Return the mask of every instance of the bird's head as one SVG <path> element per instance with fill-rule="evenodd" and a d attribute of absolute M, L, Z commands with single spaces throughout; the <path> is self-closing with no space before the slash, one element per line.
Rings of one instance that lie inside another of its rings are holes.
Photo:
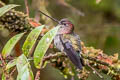
<path fill-rule="evenodd" d="M 65 18 L 66 19 L 62 19 L 59 21 L 59 25 L 61 25 L 58 32 L 60 33 L 58 34 L 68 34 L 72 33 L 74 29 L 74 24 L 73 26 L 72 22 Z"/>

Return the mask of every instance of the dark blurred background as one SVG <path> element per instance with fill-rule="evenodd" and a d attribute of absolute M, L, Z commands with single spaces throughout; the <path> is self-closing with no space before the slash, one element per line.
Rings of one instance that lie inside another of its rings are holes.
<path fill-rule="evenodd" d="M 63 18 L 67 18 L 71 20 L 75 26 L 75 32 L 79 34 L 81 39 L 85 44 L 86 46 L 90 46 L 94 47 L 98 49 L 102 49 L 105 53 L 109 55 L 113 55 L 115 53 L 119 53 L 120 51 L 120 0 L 28 0 L 29 7 L 30 11 L 30 17 L 33 18 L 38 19 L 35 17 L 40 17 L 40 21 L 42 24 L 46 24 L 51 27 L 55 26 L 57 24 L 53 21 L 52 21 L 44 16 L 39 14 L 36 10 L 40 10 L 53 17 L 59 20 Z M 58 70 L 55 69 L 48 65 L 44 70 L 42 70 L 41 76 L 41 80 L 64 80 L 64 77 L 60 74 Z M 1 0 L 3 1 L 7 4 L 15 4 L 22 5 L 19 7 L 15 9 L 23 12 L 25 12 L 25 7 L 24 0 Z M 5 30 L 1 30 L 3 31 L 0 31 L 0 44 L 2 50 L 2 47 L 6 42 L 9 38 L 9 32 Z M 90 78 L 89 80 L 91 80 Z"/>

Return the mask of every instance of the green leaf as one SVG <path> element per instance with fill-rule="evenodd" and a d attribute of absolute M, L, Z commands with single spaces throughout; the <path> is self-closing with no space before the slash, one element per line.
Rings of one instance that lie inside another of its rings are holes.
<path fill-rule="evenodd" d="M 43 68 L 45 68 L 48 63 L 48 61 L 45 61 L 42 67 Z"/>
<path fill-rule="evenodd" d="M 16 64 L 18 72 L 20 72 L 21 69 L 24 65 L 29 63 L 25 55 L 23 54 L 17 58 L 17 60 Z"/>
<path fill-rule="evenodd" d="M 42 58 L 43 60 L 44 55 L 49 47 L 49 46 L 51 43 L 53 39 L 57 33 L 57 32 L 59 28 L 59 26 L 58 26 L 54 28 L 48 32 L 42 37 L 37 46 L 34 53 L 34 63 L 36 67 L 37 68 L 41 68 L 42 62 Z"/>
<path fill-rule="evenodd" d="M 43 24 L 42 26 L 40 26 L 31 31 L 26 40 L 24 43 L 24 44 L 22 48 L 23 53 L 27 56 L 28 56 L 34 45 L 36 41 L 39 36 L 39 35 L 41 32 L 44 26 Z"/>
<path fill-rule="evenodd" d="M 6 66 L 6 70 L 11 68 L 16 65 L 17 59 L 14 59 L 10 61 Z"/>
<path fill-rule="evenodd" d="M 25 33 L 20 33 L 22 34 L 18 34 L 13 37 L 7 42 L 2 51 L 2 54 L 3 58 L 4 58 L 10 55 L 10 53 L 16 44 L 21 38 L 24 34 Z"/>
<path fill-rule="evenodd" d="M 18 6 L 20 5 L 11 4 L 9 5 L 5 5 L 4 7 L 0 8 L 0 17 L 13 8 Z"/>
<path fill-rule="evenodd" d="M 17 58 L 17 63 L 16 64 L 18 72 L 17 80 L 34 80 L 33 72 L 32 71 L 29 63 L 25 55 L 23 54 Z"/>
<path fill-rule="evenodd" d="M 33 80 L 33 74 L 31 75 L 30 71 L 28 67 L 29 67 L 29 64 L 25 64 L 21 69 L 19 73 L 18 72 L 17 80 Z"/>
<path fill-rule="evenodd" d="M 6 80 L 5 74 L 3 72 L 2 76 L 2 80 Z"/>

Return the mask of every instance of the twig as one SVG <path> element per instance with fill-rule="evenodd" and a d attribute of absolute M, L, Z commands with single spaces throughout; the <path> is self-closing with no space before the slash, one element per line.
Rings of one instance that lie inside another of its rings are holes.
<path fill-rule="evenodd" d="M 101 79 L 104 79 L 103 76 L 98 73 L 87 61 L 87 65 L 98 75 Z"/>
<path fill-rule="evenodd" d="M 35 80 L 40 80 L 40 70 L 38 70 L 35 77 Z"/>
<path fill-rule="evenodd" d="M 10 75 L 11 77 L 16 70 L 16 67 L 11 71 Z"/>
<path fill-rule="evenodd" d="M 117 69 L 113 67 L 107 63 L 95 58 L 84 55 L 82 55 L 84 59 L 88 59 L 90 61 L 97 62 L 95 63 L 100 64 L 108 67 L 113 70 L 113 71 L 118 73 L 119 72 L 114 69 Z M 57 59 L 59 56 L 59 58 L 64 57 L 68 57 L 66 55 L 61 52 L 58 52 L 54 54 L 49 54 L 48 56 L 44 56 L 43 61 L 43 65 L 45 61 L 48 61 L 53 59 Z M 6 60 L 11 60 L 15 58 L 12 57 L 7 57 Z M 33 60 L 33 57 L 31 57 L 30 60 Z"/>
<path fill-rule="evenodd" d="M 2 65 L 1 63 L 3 73 L 5 74 L 6 80 L 9 80 L 10 78 L 8 74 L 5 70 L 5 66 L 6 64 L 0 52 L 0 59 L 2 63 Z"/>
<path fill-rule="evenodd" d="M 8 56 L 8 58 L 7 56 L 4 60 L 2 57 L 2 61 L 0 57 L 1 63 L 3 60 L 5 65 L 6 63 L 5 62 L 6 60 L 9 61 L 14 59 L 15 57 Z M 1 53 L 0 55 L 1 57 Z M 1 64 L 1 66 L 2 66 L 2 65 Z"/>
<path fill-rule="evenodd" d="M 55 54 L 51 54 L 49 55 L 44 57 L 43 62 L 47 61 L 51 59 L 53 59 L 59 57 L 67 57 L 67 55 L 66 55 L 61 52 Z M 82 54 L 83 58 L 93 61 L 94 61 L 98 63 L 106 66 L 111 67 L 109 64 L 99 60 L 88 56 L 83 55 Z"/>
<path fill-rule="evenodd" d="M 44 64 L 44 62 L 49 60 L 52 59 L 60 57 L 68 57 L 66 55 L 60 52 L 60 53 L 53 54 L 49 54 L 49 55 L 44 57 L 43 62 Z"/>
<path fill-rule="evenodd" d="M 84 59 L 88 59 L 90 61 L 97 62 L 95 63 L 100 64 L 108 67 L 115 72 L 119 74 L 119 71 L 116 71 L 116 68 L 112 66 L 107 63 L 100 60 L 92 57 L 86 56 L 82 54 L 82 55 Z M 47 55 L 49 56 L 44 56 L 43 63 L 43 65 L 45 61 L 48 61 L 53 59 L 57 59 L 59 56 L 59 58 L 62 57 L 67 57 L 67 55 L 66 55 L 61 52 L 54 54 Z M 86 63 L 86 65 L 87 65 L 87 64 Z"/>
<path fill-rule="evenodd" d="M 100 64 L 110 67 L 111 66 L 107 63 L 102 61 L 95 58 L 90 57 L 88 56 L 82 55 L 84 58 L 89 60 L 94 61 Z"/>
<path fill-rule="evenodd" d="M 6 64 L 3 58 L 2 57 L 1 52 L 0 54 L 0 59 L 2 63 L 1 67 L 2 66 L 5 66 Z"/>
<path fill-rule="evenodd" d="M 26 9 L 26 13 L 28 17 L 29 16 L 29 12 L 28 1 L 26 0 L 24 0 Z"/>

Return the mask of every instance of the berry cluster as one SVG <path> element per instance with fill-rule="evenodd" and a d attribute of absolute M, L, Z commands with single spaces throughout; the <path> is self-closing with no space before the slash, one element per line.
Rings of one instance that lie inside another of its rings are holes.
<path fill-rule="evenodd" d="M 24 13 L 12 10 L 8 12 L 1 17 L 0 18 L 0 24 L 3 26 L 5 27 L 3 28 L 7 28 L 10 32 L 23 32 L 31 30 L 32 28 L 29 23 L 28 20 L 28 18 Z"/>

